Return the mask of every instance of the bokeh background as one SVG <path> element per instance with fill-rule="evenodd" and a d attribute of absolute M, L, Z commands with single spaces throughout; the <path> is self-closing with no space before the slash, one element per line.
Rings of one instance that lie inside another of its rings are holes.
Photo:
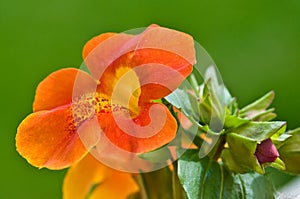
<path fill-rule="evenodd" d="M 45 1 L 29 0 L 25 1 L 17 0 L 0 0 L 0 26 L 1 84 L 0 147 L 1 160 L 0 167 L 0 198 L 7 199 L 48 199 L 62 198 L 61 187 L 65 171 L 50 171 L 46 169 L 38 169 L 31 166 L 15 152 L 15 136 L 17 126 L 26 115 L 30 113 L 36 86 L 45 77 L 50 73 L 63 67 L 79 67 L 82 61 L 81 50 L 86 41 L 100 33 L 110 31 L 119 32 L 134 28 L 143 27 L 153 23 L 189 33 L 208 51 L 215 61 L 221 73 L 225 83 L 242 106 L 271 90 L 276 91 L 276 98 L 273 104 L 278 114 L 278 120 L 288 120 L 288 128 L 294 128 L 300 125 L 299 115 L 300 111 L 300 53 L 300 0 L 294 0 L 254 0 L 250 1 L 230 0 L 188 0 L 184 1 L 140 0 L 122 1 L 86 0 L 53 0 Z M 291 177 L 280 173 L 271 172 L 270 176 L 277 188 L 281 186 Z"/>

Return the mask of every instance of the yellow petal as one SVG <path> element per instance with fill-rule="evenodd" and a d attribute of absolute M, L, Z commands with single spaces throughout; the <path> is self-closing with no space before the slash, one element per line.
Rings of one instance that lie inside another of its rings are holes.
<path fill-rule="evenodd" d="M 63 189 L 63 193 L 64 199 L 84 199 L 88 197 L 90 199 L 95 198 L 112 199 L 116 198 L 119 199 L 125 198 L 129 195 L 139 190 L 130 174 L 114 170 L 102 164 L 93 157 L 93 156 L 89 154 L 78 163 L 70 168 L 67 173 L 64 180 Z"/>

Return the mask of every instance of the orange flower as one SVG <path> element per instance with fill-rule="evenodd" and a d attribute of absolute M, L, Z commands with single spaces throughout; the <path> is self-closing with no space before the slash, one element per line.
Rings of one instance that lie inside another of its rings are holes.
<path fill-rule="evenodd" d="M 141 153 L 153 150 L 166 144 L 174 138 L 177 128 L 176 122 L 167 108 L 162 104 L 153 102 L 153 100 L 162 98 L 177 88 L 184 78 L 190 74 L 195 58 L 192 38 L 186 34 L 153 25 L 140 34 L 135 36 L 127 34 L 105 33 L 94 38 L 87 43 L 83 50 L 83 56 L 90 71 L 91 75 L 83 71 L 73 68 L 62 69 L 51 74 L 38 85 L 33 106 L 33 113 L 26 117 L 18 127 L 16 138 L 17 151 L 31 164 L 39 168 L 60 169 L 73 165 L 66 176 L 64 189 L 69 190 L 68 186 L 70 179 L 78 177 L 83 169 L 94 170 L 83 178 L 90 183 L 100 183 L 103 190 L 102 184 L 112 184 L 114 180 L 101 181 L 107 178 L 102 174 L 107 171 L 112 176 L 118 176 L 109 179 L 121 178 L 132 184 L 130 175 L 107 168 L 91 158 L 90 155 L 86 156 L 91 148 L 96 146 L 104 135 L 114 146 L 129 152 Z M 86 189 L 82 192 L 78 191 L 78 195 L 86 193 Z M 130 193 L 137 188 L 131 186 Z M 163 120 L 163 124 L 159 125 L 160 120 Z"/>

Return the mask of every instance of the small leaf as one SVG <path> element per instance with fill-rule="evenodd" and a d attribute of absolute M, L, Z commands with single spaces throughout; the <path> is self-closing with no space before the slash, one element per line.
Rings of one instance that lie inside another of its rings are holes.
<path fill-rule="evenodd" d="M 224 93 L 224 101 L 227 106 L 228 106 L 235 103 L 236 99 L 232 97 L 229 91 L 226 86 L 223 85 Z"/>
<path fill-rule="evenodd" d="M 300 128 L 295 129 L 295 130 L 287 132 L 288 136 L 289 134 L 291 136 L 289 137 L 283 141 L 279 149 L 278 148 L 281 160 L 282 159 L 285 164 L 286 168 L 286 171 L 292 173 L 296 174 L 300 174 L 300 143 Z"/>
<path fill-rule="evenodd" d="M 198 120 L 199 116 L 198 109 L 198 103 L 196 97 L 190 94 L 189 92 L 178 88 L 179 89 L 177 89 L 167 96 L 165 98 L 166 100 L 178 109 L 179 109 L 187 116 L 191 116 L 196 120 Z"/>
<path fill-rule="evenodd" d="M 216 80 L 215 82 L 213 79 L 208 79 L 206 83 L 204 89 L 206 86 L 208 94 L 207 95 L 209 98 L 211 102 L 211 117 L 212 121 L 215 117 L 217 120 L 224 121 L 225 115 L 225 110 L 226 106 L 225 101 L 225 95 L 224 88 L 223 84 L 218 84 Z"/>
<path fill-rule="evenodd" d="M 176 89 L 176 90 L 172 92 L 172 93 L 165 97 L 166 100 L 174 106 L 179 109 L 183 107 L 182 99 L 185 100 L 187 100 L 188 99 L 186 94 L 183 90 L 179 89 Z"/>
<path fill-rule="evenodd" d="M 249 119 L 252 119 L 263 113 L 269 106 L 272 102 L 274 98 L 274 91 L 270 91 L 270 92 L 266 94 L 262 97 L 254 102 L 241 109 L 239 113 L 240 113 L 240 117 L 245 117 Z"/>
<path fill-rule="evenodd" d="M 236 128 L 240 126 L 249 122 L 249 120 L 242 118 L 231 115 L 226 115 L 225 120 L 224 126 L 225 128 L 230 129 Z"/>
<path fill-rule="evenodd" d="M 227 105 L 227 114 L 235 116 L 238 116 L 238 110 L 239 112 L 237 101 L 236 103 L 236 98 L 232 98 L 232 100 L 229 104 L 225 104 Z"/>
<path fill-rule="evenodd" d="M 214 97 L 216 97 L 216 101 L 214 101 L 218 103 L 222 106 L 219 108 L 223 109 L 219 111 L 225 112 L 224 111 L 224 105 L 227 105 L 231 103 L 233 99 L 230 93 L 223 83 L 221 77 L 219 73 L 214 65 L 212 65 L 208 67 L 205 72 L 205 78 L 206 84 L 209 80 L 210 81 L 209 85 L 209 89 L 212 94 L 213 92 Z"/>
<path fill-rule="evenodd" d="M 234 133 L 244 136 L 256 141 L 260 142 L 269 138 L 273 135 L 278 132 L 280 132 L 280 133 L 285 130 L 286 124 L 285 122 L 278 122 L 280 121 L 272 122 L 251 122 L 245 124 L 231 131 L 234 131 Z"/>
<path fill-rule="evenodd" d="M 275 117 L 276 119 L 277 114 L 273 112 L 276 109 L 272 108 L 270 109 L 269 109 L 260 113 L 261 114 L 257 114 L 256 116 L 251 119 L 254 121 L 270 121 L 274 119 Z"/>
<path fill-rule="evenodd" d="M 199 105 L 199 109 L 200 121 L 204 124 L 209 124 L 209 127 L 213 130 L 217 132 L 221 131 L 222 130 L 225 118 L 225 111 L 226 107 L 224 100 L 224 93 L 223 86 L 221 85 L 212 86 L 214 81 L 211 79 L 209 79 L 204 84 L 199 87 L 203 89 L 201 89 L 201 93 Z"/>
<path fill-rule="evenodd" d="M 188 76 L 188 79 L 190 83 L 192 88 L 195 93 L 195 94 L 198 98 L 200 93 L 199 86 L 196 76 L 195 75 L 195 74 L 192 73 L 192 74 Z"/>
<path fill-rule="evenodd" d="M 291 135 L 287 133 L 285 133 L 279 136 L 275 134 L 271 137 L 273 143 L 275 144 L 276 148 L 280 148 L 284 143 L 284 142 L 287 138 L 291 137 Z"/>
<path fill-rule="evenodd" d="M 200 121 L 205 124 L 209 124 L 212 116 L 212 108 L 213 110 L 212 103 L 212 99 L 211 101 L 209 90 L 207 84 L 204 84 L 204 85 L 200 87 L 202 92 L 201 95 L 200 100 L 198 105 L 199 107 L 199 111 Z"/>

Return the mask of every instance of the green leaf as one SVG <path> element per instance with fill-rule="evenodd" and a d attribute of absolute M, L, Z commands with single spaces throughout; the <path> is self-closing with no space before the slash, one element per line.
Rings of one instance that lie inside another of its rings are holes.
<path fill-rule="evenodd" d="M 275 117 L 276 119 L 277 114 L 273 112 L 276 109 L 272 108 L 270 109 L 269 109 L 260 113 L 261 114 L 257 114 L 256 116 L 251 119 L 254 121 L 270 121 L 274 119 Z"/>
<path fill-rule="evenodd" d="M 271 199 L 275 198 L 274 195 L 274 191 L 271 184 L 269 182 L 263 175 L 260 175 L 256 173 L 249 173 L 245 174 L 238 174 L 233 177 L 234 178 L 234 182 L 239 185 L 242 185 L 243 190 L 242 195 L 243 196 L 239 198 L 254 199 Z"/>
<path fill-rule="evenodd" d="M 250 122 L 238 127 L 238 128 L 231 130 L 235 133 L 259 142 L 260 142 L 269 138 L 275 133 L 284 131 L 284 130 L 286 126 L 286 122 L 282 122 L 278 121 L 274 122 L 254 122 L 252 121 Z"/>
<path fill-rule="evenodd" d="M 187 91 L 177 88 L 179 89 L 177 89 L 167 96 L 165 98 L 166 100 L 178 109 L 180 109 L 185 115 L 189 117 L 190 116 L 194 118 L 197 121 L 199 117 L 198 104 L 196 96 L 193 95 Z"/>
<path fill-rule="evenodd" d="M 227 171 L 225 167 L 214 161 L 211 161 L 208 157 L 200 159 L 198 155 L 198 150 L 187 150 L 180 158 L 178 161 L 178 175 L 181 183 L 183 187 L 186 192 L 189 199 L 205 199 L 209 198 L 226 199 L 238 199 L 242 198 L 247 199 L 274 198 L 273 191 L 270 184 L 268 182 L 264 177 L 257 174 L 249 173 L 251 174 L 234 174 Z"/>
<path fill-rule="evenodd" d="M 238 110 L 239 112 L 237 101 L 236 103 L 236 98 L 232 98 L 232 100 L 229 104 L 225 104 L 227 105 L 227 114 L 229 115 L 238 116 Z"/>
<path fill-rule="evenodd" d="M 240 126 L 249 122 L 249 120 L 235 116 L 231 115 L 226 115 L 225 120 L 224 127 L 227 129 L 231 129 L 236 128 Z"/>
<path fill-rule="evenodd" d="M 199 85 L 196 77 L 195 74 L 192 73 L 192 74 L 188 76 L 188 79 L 194 92 L 197 97 L 199 97 L 200 92 L 199 87 Z"/>
<path fill-rule="evenodd" d="M 200 87 L 202 92 L 202 94 L 200 98 L 198 106 L 199 106 L 199 111 L 200 121 L 204 124 L 209 124 L 210 120 L 211 120 L 212 108 L 212 101 L 210 97 L 209 88 L 208 90 L 207 84 L 204 84 L 204 85 Z"/>
<path fill-rule="evenodd" d="M 233 105 L 235 102 L 236 104 L 236 99 L 232 97 L 229 91 L 225 85 L 223 85 L 224 93 L 224 101 L 227 107 L 228 106 Z"/>
<path fill-rule="evenodd" d="M 225 115 L 225 111 L 226 107 L 225 100 L 224 88 L 222 84 L 220 85 L 215 81 L 212 79 L 208 79 L 206 83 L 205 82 L 203 98 L 206 97 L 208 100 L 210 104 L 210 109 L 211 109 L 209 121 L 212 122 L 216 122 L 210 120 L 218 120 L 222 122 L 224 121 Z M 209 123 L 208 121 L 207 124 Z"/>
<path fill-rule="evenodd" d="M 220 168 L 220 165 L 214 162 L 210 163 L 208 157 L 200 159 L 198 154 L 198 150 L 187 150 L 180 158 L 178 161 L 178 173 L 179 179 L 183 187 L 186 192 L 189 199 L 196 199 L 209 198 L 220 198 L 221 193 L 222 195 L 221 187 L 223 187 L 222 182 L 222 178 L 223 174 Z"/>
<path fill-rule="evenodd" d="M 174 106 L 179 109 L 183 108 L 184 106 L 183 100 L 184 101 L 187 103 L 189 103 L 189 102 L 186 92 L 184 92 L 184 91 L 180 89 L 176 89 L 176 90 L 172 92 L 172 93 L 165 97 L 166 100 Z"/>
<path fill-rule="evenodd" d="M 249 119 L 252 119 L 260 115 L 265 112 L 265 110 L 269 107 L 272 102 L 274 98 L 274 91 L 270 91 L 270 92 L 266 94 L 262 97 L 254 102 L 241 109 L 239 113 L 240 115 L 240 117 L 245 117 Z"/>
<path fill-rule="evenodd" d="M 297 129 L 287 132 L 288 136 L 289 134 L 291 136 L 284 140 L 278 150 L 281 158 L 285 164 L 286 168 L 286 171 L 295 174 L 300 174 L 300 128 L 297 128 Z"/>
<path fill-rule="evenodd" d="M 238 134 L 233 133 L 227 134 L 226 135 L 226 140 L 230 148 L 223 150 L 222 156 L 222 160 L 223 160 L 225 165 L 231 170 L 238 173 L 245 173 L 250 170 L 255 171 L 261 174 L 265 173 L 264 172 L 263 168 L 261 167 L 256 158 L 254 154 L 255 154 L 256 149 L 257 145 L 257 141 L 248 138 Z"/>
<path fill-rule="evenodd" d="M 232 101 L 233 99 L 230 93 L 223 83 L 221 78 L 219 72 L 217 72 L 216 67 L 213 65 L 212 65 L 208 67 L 205 72 L 205 82 L 208 84 L 210 92 L 211 92 L 213 97 L 215 97 L 215 100 L 213 99 L 215 105 L 218 105 L 215 103 L 220 103 L 218 104 L 222 106 L 219 108 L 223 109 L 223 110 L 220 111 L 224 111 L 224 104 L 225 105 L 229 105 Z"/>
<path fill-rule="evenodd" d="M 177 175 L 178 171 L 178 161 L 175 161 L 173 164 L 172 178 L 173 198 L 171 199 L 188 199 L 186 193 L 183 188 L 179 180 L 178 173 Z"/>
<path fill-rule="evenodd" d="M 220 76 L 214 64 L 213 64 L 206 68 L 205 67 L 204 76 L 204 83 L 200 87 L 200 100 L 199 107 L 200 121 L 205 124 L 209 124 L 210 128 L 218 133 L 222 129 L 225 117 L 225 113 L 226 105 L 233 101 L 233 99 L 228 91 L 224 85 Z"/>

